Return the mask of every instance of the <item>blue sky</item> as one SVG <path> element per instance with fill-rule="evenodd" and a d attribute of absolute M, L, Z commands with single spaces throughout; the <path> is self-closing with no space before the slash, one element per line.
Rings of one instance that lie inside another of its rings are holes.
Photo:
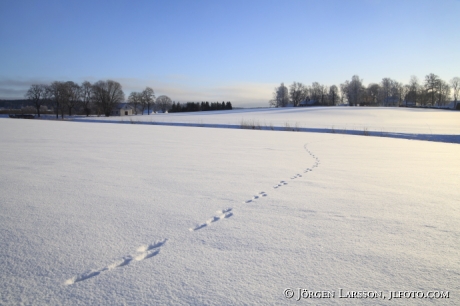
<path fill-rule="evenodd" d="M 356 74 L 367 84 L 388 77 L 407 83 L 413 74 L 423 81 L 425 74 L 434 73 L 446 81 L 460 74 L 459 31 L 460 0 L 433 0 L 405 1 L 381 0 L 226 1 L 46 1 L 1 0 L 0 8 L 0 98 L 22 98 L 30 84 L 72 80 L 79 83 L 85 80 L 115 79 L 121 83 L 126 95 L 133 91 L 139 91 L 148 86 L 152 87 L 157 95 L 166 94 L 176 101 L 232 101 L 235 106 L 267 106 L 275 86 L 282 82 L 288 85 L 295 81 L 310 84 L 315 81 L 327 85 L 338 85 Z"/>

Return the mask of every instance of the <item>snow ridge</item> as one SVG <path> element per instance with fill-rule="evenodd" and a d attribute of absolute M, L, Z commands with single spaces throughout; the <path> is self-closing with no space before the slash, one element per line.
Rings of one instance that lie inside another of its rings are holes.
<path fill-rule="evenodd" d="M 102 273 L 108 272 L 116 268 L 122 267 L 127 265 L 134 261 L 140 261 L 156 256 L 160 251 L 160 247 L 164 245 L 168 239 L 165 239 L 149 244 L 141 246 L 137 249 L 135 254 L 131 255 L 127 255 L 120 259 L 110 264 L 105 267 L 100 269 L 90 270 L 69 279 L 64 282 L 65 285 L 72 285 L 78 282 L 86 280 L 93 277 L 97 276 Z"/>

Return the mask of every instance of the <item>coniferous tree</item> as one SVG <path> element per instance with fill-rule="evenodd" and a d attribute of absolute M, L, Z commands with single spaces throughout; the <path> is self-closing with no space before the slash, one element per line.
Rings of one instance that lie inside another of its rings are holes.
<path fill-rule="evenodd" d="M 289 94 L 288 89 L 284 84 L 282 82 L 280 86 L 275 88 L 275 90 L 273 94 L 273 100 L 270 100 L 269 104 L 278 107 L 285 107 L 288 105 L 289 101 Z"/>

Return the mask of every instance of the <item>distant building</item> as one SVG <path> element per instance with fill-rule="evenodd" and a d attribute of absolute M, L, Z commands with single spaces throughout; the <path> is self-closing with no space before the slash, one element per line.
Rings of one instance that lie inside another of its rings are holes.
<path fill-rule="evenodd" d="M 133 115 L 133 107 L 127 103 L 121 103 L 112 109 L 111 117 L 112 116 L 129 116 Z"/>

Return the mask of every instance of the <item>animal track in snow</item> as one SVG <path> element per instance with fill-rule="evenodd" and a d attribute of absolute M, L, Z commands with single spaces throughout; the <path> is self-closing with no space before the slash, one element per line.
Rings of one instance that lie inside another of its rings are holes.
<path fill-rule="evenodd" d="M 141 253 L 134 257 L 134 260 L 139 261 L 146 259 L 147 259 L 156 255 L 159 253 L 159 250 L 156 250 L 152 252 L 147 252 Z"/>
<path fill-rule="evenodd" d="M 309 168 L 306 168 L 303 172 L 303 173 L 307 173 L 313 171 L 314 168 L 318 167 L 320 162 L 319 158 L 315 155 L 307 148 L 307 143 L 306 145 L 305 143 L 304 148 L 307 152 L 315 161 L 313 165 Z M 280 181 L 280 182 L 272 187 L 275 189 L 276 189 L 282 186 L 287 184 L 288 183 L 284 181 Z M 292 180 L 295 179 L 302 177 L 302 175 L 298 173 L 297 174 L 289 178 Z"/>
<path fill-rule="evenodd" d="M 165 244 L 167 240 L 168 239 L 163 239 L 165 240 L 155 242 L 155 243 L 150 244 L 146 245 L 144 245 L 140 247 L 135 251 L 139 252 L 146 252 L 156 248 L 158 248 Z"/>
<path fill-rule="evenodd" d="M 284 181 L 280 181 L 278 184 L 273 186 L 274 190 L 275 189 L 288 184 L 288 183 Z"/>
<path fill-rule="evenodd" d="M 318 167 L 320 163 L 320 159 L 314 154 L 309 150 L 307 149 L 306 144 L 304 147 L 306 151 L 307 151 L 310 156 L 314 158 L 315 162 L 311 167 L 312 168 L 307 168 L 304 170 L 304 174 L 305 173 L 313 171 L 313 169 Z"/>
<path fill-rule="evenodd" d="M 217 212 L 218 214 L 207 220 L 206 222 L 199 224 L 192 228 L 189 228 L 189 231 L 195 231 L 204 228 L 213 223 L 222 219 L 231 217 L 234 214 L 231 212 L 232 208 L 228 208 Z M 314 155 L 313 153 L 309 151 L 305 143 L 304 148 L 308 153 L 316 161 L 311 167 L 304 170 L 304 173 L 310 172 L 319 165 L 319 158 Z M 245 204 L 251 203 L 262 198 L 268 195 L 262 191 L 257 194 L 251 197 L 251 198 L 242 202 Z M 276 189 L 283 186 L 288 184 L 286 181 L 282 180 L 277 184 L 272 187 Z M 290 178 L 292 179 L 297 179 L 303 176 L 298 173 Z"/>
<path fill-rule="evenodd" d="M 249 203 L 253 202 L 255 200 L 259 199 L 263 197 L 265 197 L 268 195 L 263 191 L 260 192 L 252 197 L 251 199 L 244 201 L 242 202 L 246 204 Z"/>
<path fill-rule="evenodd" d="M 78 282 L 83 281 L 88 279 L 99 275 L 99 274 L 107 272 L 117 268 L 125 266 L 129 264 L 133 261 L 140 261 L 156 256 L 160 251 L 160 247 L 166 243 L 167 239 L 163 239 L 163 240 L 155 242 L 151 244 L 141 246 L 136 250 L 136 254 L 132 255 L 128 255 L 112 263 L 101 269 L 90 270 L 79 275 L 73 277 L 69 279 L 64 282 L 65 285 L 72 285 Z"/>
<path fill-rule="evenodd" d="M 225 208 L 227 209 L 220 210 L 216 212 L 218 214 L 209 219 L 205 222 L 197 225 L 193 228 L 190 228 L 189 231 L 195 231 L 205 227 L 213 223 L 222 219 L 228 218 L 232 216 L 233 215 L 232 210 L 232 208 Z"/>

